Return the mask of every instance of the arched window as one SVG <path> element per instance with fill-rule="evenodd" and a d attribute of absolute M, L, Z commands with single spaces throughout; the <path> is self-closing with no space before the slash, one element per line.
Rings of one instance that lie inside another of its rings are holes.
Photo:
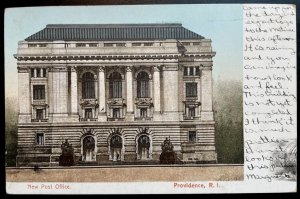
<path fill-rule="evenodd" d="M 91 72 L 87 72 L 83 74 L 82 79 L 82 98 L 85 99 L 91 99 L 95 98 L 95 81 L 94 76 Z"/>
<path fill-rule="evenodd" d="M 138 142 L 138 154 L 140 159 L 142 160 L 149 159 L 149 155 L 150 141 L 149 137 L 147 135 L 143 135 L 139 137 Z"/>
<path fill-rule="evenodd" d="M 118 135 L 114 135 L 113 137 L 112 135 L 110 142 L 110 146 L 111 156 L 113 161 L 119 161 L 121 160 L 121 156 L 122 142 L 122 138 Z"/>
<path fill-rule="evenodd" d="M 110 74 L 109 79 L 109 92 L 110 98 L 122 98 L 122 79 L 121 74 L 117 72 L 112 72 L 114 73 Z"/>
<path fill-rule="evenodd" d="M 145 72 L 144 71 L 140 72 L 137 76 L 137 97 L 140 98 L 148 98 L 149 96 L 149 75 Z"/>

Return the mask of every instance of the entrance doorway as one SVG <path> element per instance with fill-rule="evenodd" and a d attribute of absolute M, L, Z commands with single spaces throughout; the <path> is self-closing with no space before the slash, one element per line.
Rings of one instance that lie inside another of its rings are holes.
<path fill-rule="evenodd" d="M 111 156 L 113 161 L 121 161 L 122 143 L 122 138 L 118 135 L 114 135 L 111 139 L 110 144 L 110 148 Z"/>
<path fill-rule="evenodd" d="M 91 136 L 86 136 L 83 140 L 83 160 L 86 161 L 95 161 L 96 157 L 95 159 L 95 139 Z"/>

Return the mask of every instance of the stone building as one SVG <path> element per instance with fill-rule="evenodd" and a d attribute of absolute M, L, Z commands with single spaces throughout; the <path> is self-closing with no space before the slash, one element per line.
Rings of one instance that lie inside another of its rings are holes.
<path fill-rule="evenodd" d="M 59 157 L 61 153 L 61 144 L 67 140 L 74 148 L 76 163 L 93 163 L 98 164 L 119 163 L 157 163 L 161 152 L 161 145 L 166 137 L 171 140 L 179 160 L 186 163 L 213 163 L 217 161 L 217 156 L 215 148 L 215 133 L 212 100 L 212 70 L 214 53 L 211 46 L 211 41 L 185 28 L 180 24 L 61 24 L 47 26 L 42 30 L 19 42 L 17 54 L 13 55 L 17 59 L 19 103 L 17 166 L 29 166 L 33 165 L 50 166 L 57 166 Z"/>

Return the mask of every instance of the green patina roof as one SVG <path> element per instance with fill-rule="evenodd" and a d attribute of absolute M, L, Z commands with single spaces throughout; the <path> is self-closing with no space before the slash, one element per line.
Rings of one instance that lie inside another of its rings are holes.
<path fill-rule="evenodd" d="M 56 40 L 73 41 L 105 41 L 109 40 L 113 41 L 132 40 L 152 40 L 175 39 L 203 39 L 204 37 L 189 30 L 183 27 L 182 24 L 174 23 L 176 24 L 165 23 L 167 24 L 51 24 L 47 25 L 44 29 L 30 36 L 25 39 L 27 41 L 52 41 Z"/>

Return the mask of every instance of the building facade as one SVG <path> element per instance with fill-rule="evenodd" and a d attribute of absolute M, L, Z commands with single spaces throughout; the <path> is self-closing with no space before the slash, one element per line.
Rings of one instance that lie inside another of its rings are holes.
<path fill-rule="evenodd" d="M 118 163 L 157 163 L 162 150 L 161 145 L 166 138 L 170 139 L 179 160 L 185 163 L 214 163 L 218 160 L 215 148 L 215 133 L 212 100 L 212 70 L 214 53 L 211 46 L 211 41 L 185 28 L 180 24 L 123 24 L 71 25 L 58 24 L 49 26 L 18 43 L 18 52 L 14 55 L 17 60 L 19 103 L 18 134 L 17 166 L 57 166 L 61 152 L 61 144 L 67 140 L 74 147 L 75 163 L 113 164 Z"/>

